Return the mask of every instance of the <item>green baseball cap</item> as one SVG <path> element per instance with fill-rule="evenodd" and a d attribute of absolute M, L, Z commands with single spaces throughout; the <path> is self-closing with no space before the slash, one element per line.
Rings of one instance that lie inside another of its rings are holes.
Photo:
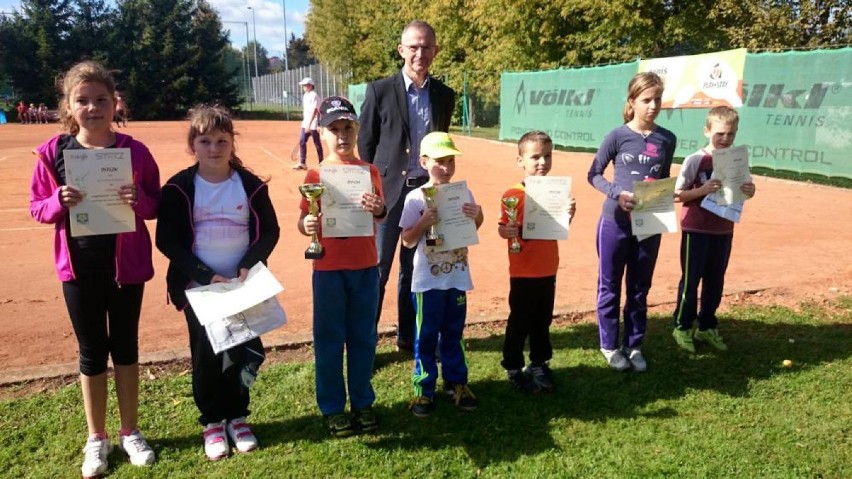
<path fill-rule="evenodd" d="M 443 157 L 460 155 L 462 154 L 455 146 L 452 139 L 447 132 L 431 132 L 422 139 L 420 147 L 420 155 L 434 159 Z"/>

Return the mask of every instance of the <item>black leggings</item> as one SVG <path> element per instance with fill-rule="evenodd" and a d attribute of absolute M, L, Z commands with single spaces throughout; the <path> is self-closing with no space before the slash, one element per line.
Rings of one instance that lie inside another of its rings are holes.
<path fill-rule="evenodd" d="M 98 375 L 107 371 L 107 360 L 111 354 L 114 365 L 132 365 L 138 362 L 138 327 L 144 288 L 144 284 L 135 284 L 118 286 L 113 278 L 104 276 L 94 278 L 78 279 L 63 283 L 64 298 L 78 343 L 80 372 L 88 377 Z"/>

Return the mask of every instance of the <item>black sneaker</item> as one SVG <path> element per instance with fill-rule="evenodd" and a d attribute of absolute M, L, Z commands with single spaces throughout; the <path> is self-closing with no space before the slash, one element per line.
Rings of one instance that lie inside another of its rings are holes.
<path fill-rule="evenodd" d="M 538 394 L 541 390 L 541 388 L 535 381 L 520 370 L 509 370 L 507 373 L 509 382 L 518 390 L 526 394 Z"/>
<path fill-rule="evenodd" d="M 423 418 L 429 417 L 435 408 L 432 398 L 424 396 L 418 396 L 413 399 L 409 405 L 409 408 L 416 417 Z"/>
<path fill-rule="evenodd" d="M 330 434 L 333 437 L 339 438 L 351 436 L 356 432 L 355 428 L 351 420 L 344 414 L 341 413 L 328 416 L 325 417 L 327 427 Z"/>
<path fill-rule="evenodd" d="M 538 385 L 543 390 L 547 392 L 552 392 L 556 388 L 552 378 L 552 373 L 547 363 L 532 363 L 523 369 L 523 373 Z"/>
<path fill-rule="evenodd" d="M 352 410 L 352 421 L 359 430 L 363 432 L 375 431 L 378 427 L 378 420 L 371 406 L 358 410 Z"/>
<path fill-rule="evenodd" d="M 446 386 L 444 387 L 458 409 L 468 412 L 472 412 L 476 410 L 478 405 L 478 402 L 475 396 L 470 389 L 467 384 L 454 384 L 451 389 Z"/>

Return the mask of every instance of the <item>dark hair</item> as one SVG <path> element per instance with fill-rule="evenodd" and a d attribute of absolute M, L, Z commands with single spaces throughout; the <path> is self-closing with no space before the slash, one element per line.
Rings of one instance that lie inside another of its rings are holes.
<path fill-rule="evenodd" d="M 194 140 L 200 135 L 216 130 L 229 134 L 233 140 L 236 135 L 231 114 L 226 108 L 218 105 L 199 105 L 190 110 L 188 118 L 190 122 L 187 140 L 191 152 Z M 232 168 L 245 168 L 241 160 L 236 154 L 234 146 L 229 163 Z"/>
<path fill-rule="evenodd" d="M 76 64 L 64 74 L 61 80 L 61 96 L 59 106 L 60 125 L 73 136 L 79 133 L 80 126 L 75 120 L 69 107 L 73 90 L 83 83 L 97 83 L 103 85 L 109 92 L 112 96 L 113 106 L 115 102 L 115 93 L 116 89 L 114 80 L 112 76 L 112 72 L 99 63 L 92 61 L 84 61 Z"/>
<path fill-rule="evenodd" d="M 547 133 L 537 130 L 526 132 L 519 140 L 518 143 L 518 154 L 521 155 L 523 154 L 523 148 L 526 143 L 540 143 L 546 145 L 553 146 L 553 142 L 551 138 Z"/>
<path fill-rule="evenodd" d="M 664 88 L 664 83 L 661 77 L 655 73 L 651 72 L 642 72 L 635 75 L 630 81 L 628 87 L 628 100 L 625 104 L 623 112 L 624 123 L 631 122 L 634 116 L 634 111 L 629 101 L 634 100 L 644 91 L 650 88 Z"/>

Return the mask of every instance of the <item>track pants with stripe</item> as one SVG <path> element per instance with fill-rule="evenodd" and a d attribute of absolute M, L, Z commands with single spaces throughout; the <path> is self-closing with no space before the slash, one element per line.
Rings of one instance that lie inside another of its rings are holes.
<path fill-rule="evenodd" d="M 683 232 L 682 237 L 680 255 L 682 274 L 678 289 L 677 304 L 674 314 L 674 326 L 681 330 L 690 330 L 697 316 L 699 330 L 716 329 L 718 324 L 715 313 L 720 304 L 723 292 L 725 275 L 731 252 L 733 234 L 716 235 L 703 233 Z M 700 313 L 698 309 L 698 287 L 700 281 L 701 287 Z"/>
<path fill-rule="evenodd" d="M 375 393 L 371 383 L 377 340 L 376 316 L 378 307 L 378 271 L 377 266 L 359 270 L 313 271 L 313 329 L 315 362 L 316 398 L 321 413 L 326 416 L 345 412 L 348 391 L 351 409 L 356 410 L 371 406 L 375 400 Z M 347 376 L 344 382 L 344 350 L 346 355 Z"/>
<path fill-rule="evenodd" d="M 625 283 L 626 297 L 623 313 L 624 317 L 624 335 L 622 341 L 624 347 L 637 348 L 641 346 L 647 325 L 647 296 L 650 289 L 662 235 L 654 235 L 640 242 L 632 233 L 630 223 L 619 223 L 611 219 L 601 217 L 598 224 L 597 241 L 597 251 L 599 258 L 599 272 L 597 302 L 597 315 L 600 338 L 600 347 L 604 349 L 618 349 L 619 323 L 619 313 L 622 279 L 626 273 Z"/>
<path fill-rule="evenodd" d="M 468 380 L 468 366 L 463 337 L 466 315 L 466 292 L 456 289 L 447 290 L 431 290 L 420 293 L 412 293 L 416 316 L 413 386 L 416 396 L 434 397 L 438 373 L 435 352 L 440 340 L 440 354 L 443 378 L 446 383 L 455 384 L 466 384 Z"/>

